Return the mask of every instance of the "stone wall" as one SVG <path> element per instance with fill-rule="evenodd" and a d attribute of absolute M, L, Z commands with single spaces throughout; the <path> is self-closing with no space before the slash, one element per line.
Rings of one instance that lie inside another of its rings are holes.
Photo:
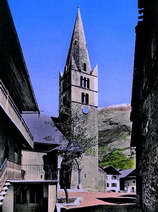
<path fill-rule="evenodd" d="M 85 130 L 85 136 L 87 132 L 87 139 L 89 137 L 95 145 L 88 149 L 87 150 L 84 154 L 82 159 L 81 162 L 80 169 L 81 167 L 81 188 L 91 191 L 98 190 L 98 143 L 98 124 L 97 113 L 97 109 L 94 107 L 86 106 L 89 108 L 89 112 L 88 114 L 84 114 L 82 111 L 83 105 L 72 103 L 72 105 L 73 111 L 78 112 L 80 119 L 80 120 L 85 119 L 84 126 L 82 126 L 82 129 Z M 76 172 L 75 174 L 73 171 L 72 178 L 72 184 L 73 188 L 74 186 L 77 181 L 78 176 Z"/>
<path fill-rule="evenodd" d="M 158 142 L 158 89 L 158 45 L 158 18 L 157 20 L 158 12 L 157 10 L 158 6 L 158 2 L 154 1 L 150 2 L 150 1 L 145 0 L 143 1 L 139 1 L 139 5 L 142 15 L 143 15 L 136 28 L 136 46 L 135 53 L 134 76 L 133 84 L 132 105 L 132 109 L 131 118 L 133 122 L 132 137 L 132 145 L 136 146 L 137 160 L 137 187 L 138 203 L 141 208 L 146 212 L 158 212 Z"/>
<path fill-rule="evenodd" d="M 100 192 L 105 192 L 106 190 L 106 185 L 107 187 L 106 181 L 106 177 L 107 177 L 105 172 L 100 168 L 98 168 L 98 178 L 97 176 L 98 190 Z"/>

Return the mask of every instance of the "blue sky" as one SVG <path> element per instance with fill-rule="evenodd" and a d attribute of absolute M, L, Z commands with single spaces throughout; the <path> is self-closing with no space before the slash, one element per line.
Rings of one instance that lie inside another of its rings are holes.
<path fill-rule="evenodd" d="M 41 111 L 47 114 L 54 115 L 58 115 L 58 79 L 59 71 L 62 71 L 65 63 L 70 41 L 78 5 L 80 8 L 82 17 L 84 24 L 85 31 L 91 62 L 94 67 L 97 63 L 99 67 L 99 106 L 102 107 L 117 104 L 126 103 L 130 103 L 131 99 L 131 92 L 133 72 L 133 67 L 135 39 L 135 28 L 137 21 L 137 0 L 127 1 L 129 0 L 115 0 L 111 1 L 103 0 L 25 0 L 8 0 L 22 47 L 24 55 L 35 93 Z"/>

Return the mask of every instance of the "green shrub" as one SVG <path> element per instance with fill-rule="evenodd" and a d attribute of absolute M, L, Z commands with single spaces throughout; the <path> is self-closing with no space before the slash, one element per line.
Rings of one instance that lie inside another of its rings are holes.
<path fill-rule="evenodd" d="M 130 158 L 123 154 L 121 149 L 116 149 L 111 152 L 105 155 L 99 165 L 102 167 L 108 166 L 112 166 L 116 168 L 117 169 L 122 169 L 120 170 L 134 168 L 134 159 L 132 158 Z"/>

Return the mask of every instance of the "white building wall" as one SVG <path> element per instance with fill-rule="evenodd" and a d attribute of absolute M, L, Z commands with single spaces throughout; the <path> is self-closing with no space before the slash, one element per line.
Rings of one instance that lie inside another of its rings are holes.
<path fill-rule="evenodd" d="M 136 191 L 136 179 L 127 179 L 129 180 L 125 180 L 125 192 L 130 193 L 135 193 Z"/>
<path fill-rule="evenodd" d="M 119 192 L 120 190 L 120 186 L 119 175 L 107 175 L 106 178 L 106 191 L 112 191 Z"/>

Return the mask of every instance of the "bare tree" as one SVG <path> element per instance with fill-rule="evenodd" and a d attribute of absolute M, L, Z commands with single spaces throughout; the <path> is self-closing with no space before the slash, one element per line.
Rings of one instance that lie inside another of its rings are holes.
<path fill-rule="evenodd" d="M 68 201 L 68 195 L 66 185 L 67 176 L 66 173 L 71 171 L 73 169 L 77 170 L 78 174 L 78 183 L 77 188 L 79 189 L 80 188 L 81 178 L 80 173 L 81 175 L 81 162 L 84 155 L 94 154 L 95 150 L 95 147 L 97 143 L 96 140 L 96 136 L 92 137 L 89 135 L 87 118 L 88 114 L 84 114 L 78 109 L 74 109 L 76 110 L 70 111 L 67 113 L 60 114 L 57 125 L 67 139 L 68 141 L 66 145 L 65 143 L 63 150 L 61 154 L 63 158 L 63 166 L 65 166 L 65 170 L 63 171 L 62 182 L 63 187 L 65 191 L 66 197 L 66 201 Z"/>

